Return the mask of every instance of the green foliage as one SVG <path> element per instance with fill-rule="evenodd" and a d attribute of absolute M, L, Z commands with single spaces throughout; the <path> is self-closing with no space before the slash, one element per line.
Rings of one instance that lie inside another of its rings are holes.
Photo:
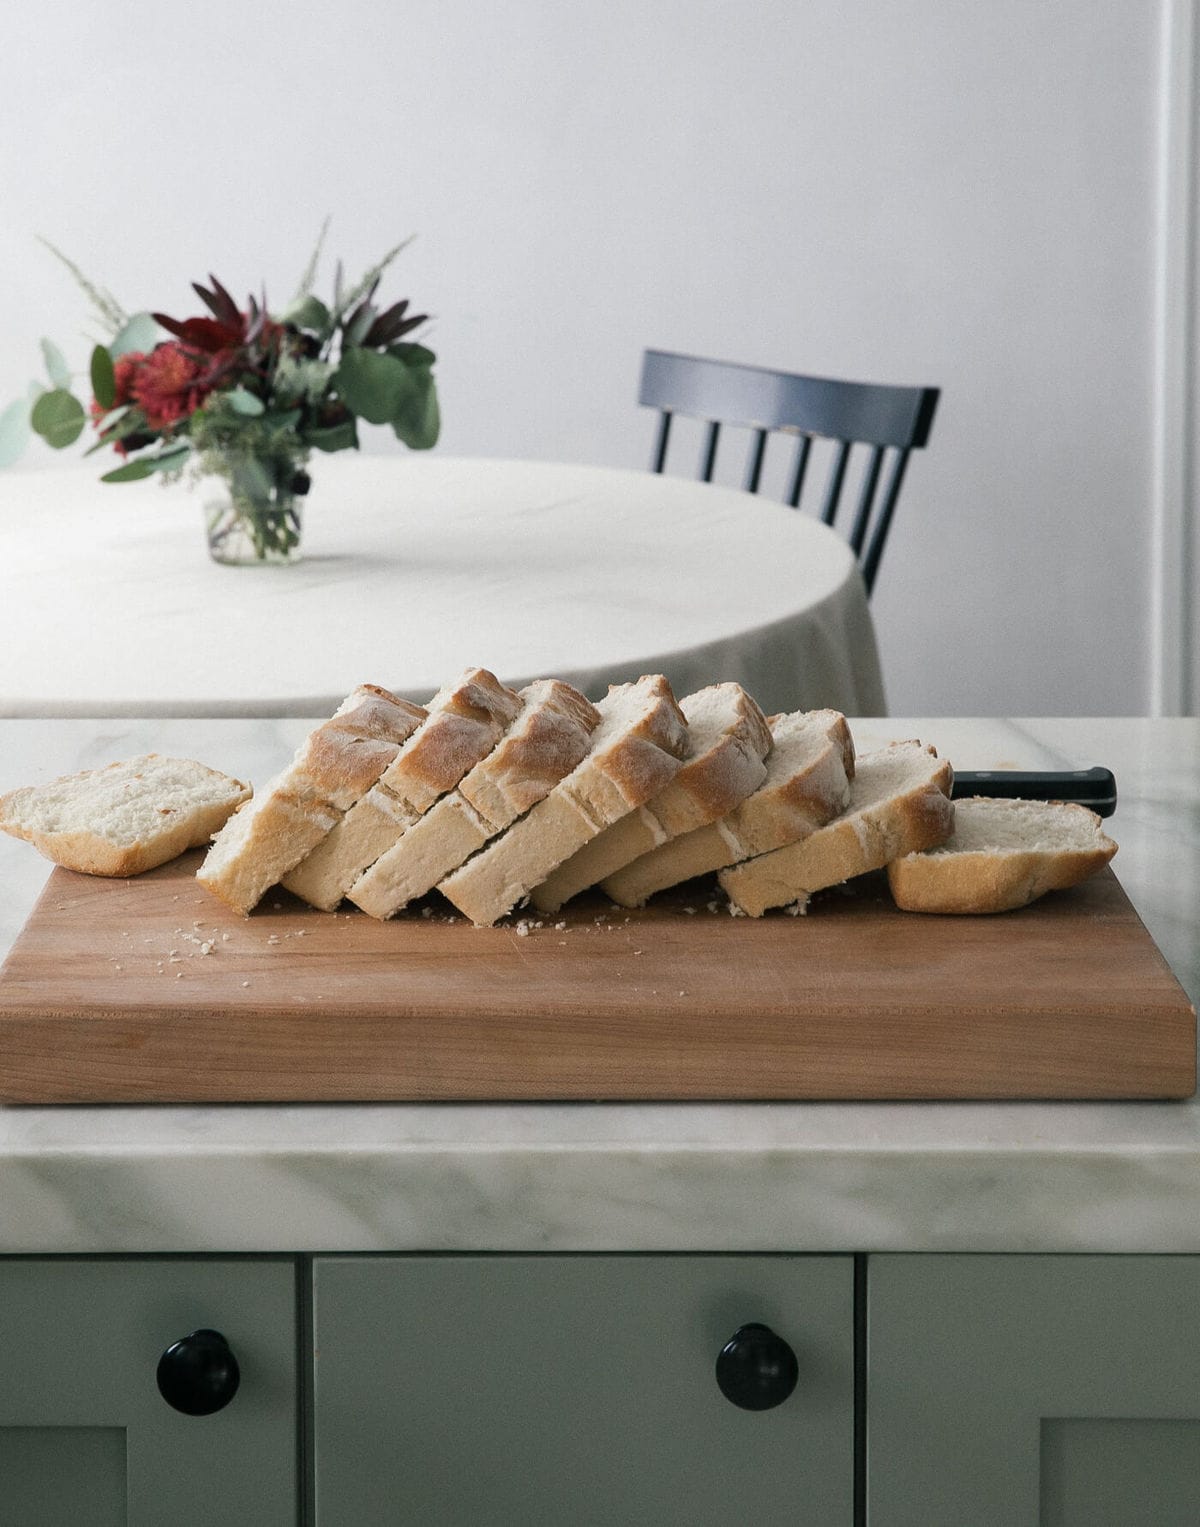
<path fill-rule="evenodd" d="M 126 354 L 150 352 L 159 343 L 160 335 L 159 326 L 148 312 L 139 312 L 123 323 L 108 346 L 109 353 L 114 360 Z"/>
<path fill-rule="evenodd" d="M 329 310 L 319 298 L 309 294 L 293 301 L 280 316 L 282 322 L 293 324 L 299 329 L 314 333 L 322 341 L 327 340 L 333 331 L 333 320 Z"/>
<path fill-rule="evenodd" d="M 357 449 L 359 444 L 355 420 L 351 418 L 337 425 L 313 428 L 307 431 L 305 436 L 306 442 L 315 448 L 327 453 L 331 453 L 350 448 Z"/>
<path fill-rule="evenodd" d="M 50 339 L 42 338 L 40 344 L 49 378 L 54 388 L 58 389 L 69 390 L 71 383 L 70 371 L 64 356 L 57 346 Z"/>
<path fill-rule="evenodd" d="M 20 399 L 11 404 L 0 413 L 0 468 L 11 466 L 20 458 L 28 444 L 31 432 L 30 419 L 30 400 Z"/>
<path fill-rule="evenodd" d="M 90 373 L 93 395 L 100 407 L 106 410 L 113 410 L 116 398 L 116 387 L 113 360 L 108 350 L 103 345 L 97 345 L 93 350 L 90 363 Z"/>
<path fill-rule="evenodd" d="M 71 393 L 62 388 L 56 388 L 41 395 L 33 407 L 30 420 L 33 429 L 53 448 L 60 449 L 74 443 L 82 431 L 86 416 L 83 407 Z"/>
<path fill-rule="evenodd" d="M 404 363 L 387 354 L 356 348 L 345 352 L 332 382 L 337 394 L 352 412 L 373 424 L 389 424 L 413 405 L 416 389 L 412 374 Z"/>
<path fill-rule="evenodd" d="M 265 413 L 265 405 L 261 399 L 241 386 L 232 389 L 224 395 L 228 405 L 234 412 L 244 417 L 259 417 Z"/>
<path fill-rule="evenodd" d="M 80 287 L 93 303 L 100 317 L 109 328 L 118 329 L 126 322 L 126 315 L 114 297 L 106 291 L 93 285 L 80 269 L 66 255 L 47 240 L 39 235 L 38 239 L 70 272 Z"/>
<path fill-rule="evenodd" d="M 407 338 L 427 317 L 411 311 L 408 299 L 389 305 L 374 299 L 382 274 L 409 241 L 398 244 L 348 288 L 338 263 L 329 307 L 311 291 L 329 222 L 326 218 L 293 302 L 277 317 L 252 295 L 244 307 L 212 276 L 210 289 L 194 285 L 210 314 L 182 319 L 141 311 L 128 316 L 108 292 L 92 284 L 57 248 L 46 246 L 67 266 L 113 334 L 109 342 L 94 345 L 88 366 L 96 439 L 86 453 L 116 448 L 129 457 L 102 476 L 105 482 L 127 482 L 178 471 L 185 463 L 229 479 L 236 499 L 294 496 L 293 482 L 312 450 L 331 452 L 359 447 L 358 420 L 386 427 L 413 450 L 434 446 L 441 428 L 432 350 Z M 0 468 L 17 460 L 33 430 L 56 449 L 71 445 L 83 431 L 89 413 L 72 391 L 68 361 L 52 340 L 42 339 L 41 348 L 50 385 L 32 381 L 27 396 L 0 412 Z"/>

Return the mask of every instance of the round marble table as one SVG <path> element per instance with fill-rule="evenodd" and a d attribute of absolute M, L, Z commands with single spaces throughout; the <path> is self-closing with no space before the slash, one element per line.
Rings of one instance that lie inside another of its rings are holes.
<path fill-rule="evenodd" d="M 717 680 L 739 680 L 768 711 L 826 706 L 857 714 L 886 713 L 874 631 L 857 563 L 841 538 L 806 515 L 734 490 L 633 471 L 525 462 L 348 454 L 317 458 L 305 517 L 303 561 L 290 568 L 222 568 L 206 557 L 201 520 L 202 489 L 155 483 L 100 485 L 94 461 L 0 474 L 0 716 L 312 716 L 329 712 L 358 683 L 373 682 L 419 702 L 468 664 L 488 667 L 510 684 L 556 675 L 594 695 L 645 672 L 664 672 L 680 696 Z"/>

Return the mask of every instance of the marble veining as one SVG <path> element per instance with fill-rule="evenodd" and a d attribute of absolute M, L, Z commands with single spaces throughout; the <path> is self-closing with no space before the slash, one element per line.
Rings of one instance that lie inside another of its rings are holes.
<path fill-rule="evenodd" d="M 0 1252 L 371 1250 L 890 1250 L 1200 1252 L 1200 1105 L 1186 1103 L 413 1105 L 0 1108 Z M 1015 722 L 932 718 L 852 721 L 860 751 L 905 736 L 931 742 L 959 768 L 1110 766 L 1117 775 L 1120 806 L 1108 829 L 1121 846 L 1113 868 L 1194 1003 L 1200 982 L 1200 721 L 1050 719 Z M 284 761 L 309 727 L 304 720 L 0 722 L 0 791 L 145 751 L 180 752 L 261 784 Z M 41 888 L 48 868 L 27 845 L 0 838 L 0 954 L 7 950 Z"/>

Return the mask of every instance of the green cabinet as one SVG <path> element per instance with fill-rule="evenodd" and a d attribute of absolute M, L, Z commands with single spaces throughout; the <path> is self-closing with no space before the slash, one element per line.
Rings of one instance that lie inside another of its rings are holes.
<path fill-rule="evenodd" d="M 0 1521 L 21 1527 L 212 1527 L 218 1523 L 294 1527 L 297 1520 L 296 1311 L 294 1263 L 289 1260 L 16 1258 L 0 1261 Z M 226 1338 L 241 1372 L 236 1393 L 222 1409 L 206 1415 L 185 1415 L 164 1401 L 155 1378 L 163 1351 L 198 1329 L 216 1330 Z"/>
<path fill-rule="evenodd" d="M 1200 1522 L 1200 1258 L 1124 1256 L 897 1255 L 873 1257 L 869 1262 L 867 1408 L 867 1521 L 870 1527 L 1193 1527 Z"/>
<path fill-rule="evenodd" d="M 737 1527 L 746 1522 L 848 1527 L 853 1523 L 853 1259 L 833 1256 L 441 1256 L 321 1257 L 314 1263 L 314 1409 L 315 1519 L 317 1527 L 500 1527 L 667 1527 Z M 744 1410 L 724 1396 L 713 1373 L 718 1354 L 736 1331 L 750 1323 L 766 1326 L 794 1351 L 798 1376 L 790 1396 L 770 1409 Z"/>
<path fill-rule="evenodd" d="M 0 1259 L 0 1523 L 17 1527 L 300 1527 L 616 1527 L 743 1527 L 1196 1527 L 1200 1520 L 1200 1258 L 1178 1256 L 870 1255 L 857 1280 L 851 1255 L 360 1255 L 299 1257 L 16 1257 Z M 211 1415 L 184 1415 L 163 1400 L 155 1376 L 164 1349 L 203 1328 L 223 1333 L 241 1371 L 236 1395 Z M 766 1326 L 772 1353 L 794 1353 L 794 1385 L 784 1399 L 771 1366 L 765 1409 L 734 1404 L 716 1380 L 717 1355 L 733 1336 Z"/>

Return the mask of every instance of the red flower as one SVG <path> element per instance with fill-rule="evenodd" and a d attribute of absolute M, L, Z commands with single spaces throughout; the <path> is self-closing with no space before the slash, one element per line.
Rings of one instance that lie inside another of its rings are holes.
<path fill-rule="evenodd" d="M 149 355 L 124 357 L 137 363 L 130 368 L 128 384 L 130 396 L 144 414 L 150 429 L 161 430 L 192 414 L 212 389 L 204 375 L 206 368 L 199 359 L 182 345 L 175 342 L 165 342 L 157 346 Z M 121 399 L 122 379 L 118 372 L 118 399 Z"/>

